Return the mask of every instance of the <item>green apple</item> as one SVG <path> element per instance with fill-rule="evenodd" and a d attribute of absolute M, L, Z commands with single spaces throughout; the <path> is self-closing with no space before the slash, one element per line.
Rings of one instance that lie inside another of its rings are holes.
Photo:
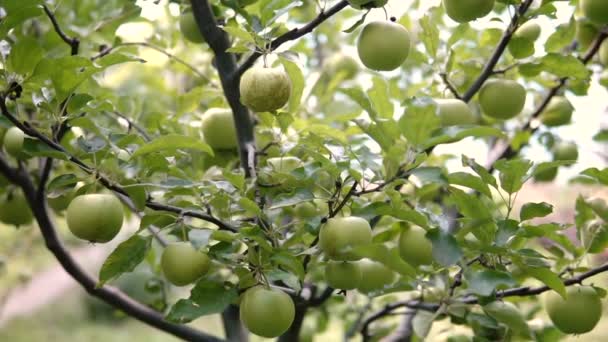
<path fill-rule="evenodd" d="M 283 157 L 268 158 L 266 161 L 269 166 L 276 172 L 281 173 L 289 173 L 297 168 L 301 167 L 303 165 L 300 159 L 296 157 L 292 156 L 287 156 Z"/>
<path fill-rule="evenodd" d="M 12 127 L 8 129 L 4 137 L 3 142 L 4 148 L 6 152 L 14 157 L 19 158 L 22 156 L 24 142 L 25 140 L 25 135 L 23 131 L 17 127 Z"/>
<path fill-rule="evenodd" d="M 488 15 L 492 10 L 494 6 L 495 0 L 443 0 L 443 5 L 448 16 L 453 20 L 460 23 L 465 23 Z"/>
<path fill-rule="evenodd" d="M 403 25 L 387 21 L 374 21 L 366 25 L 362 30 L 358 38 L 357 47 L 359 58 L 365 66 L 373 70 L 382 71 L 389 71 L 397 69 L 407 58 L 409 54 L 411 46 L 410 34 Z"/>
<path fill-rule="evenodd" d="M 546 294 L 544 302 L 545 309 L 555 327 L 564 333 L 577 335 L 587 333 L 594 329 L 602 316 L 602 302 L 595 289 L 590 286 L 572 286 L 567 288 L 567 295 L 566 300 L 554 291 L 552 291 Z"/>
<path fill-rule="evenodd" d="M 199 29 L 192 11 L 188 10 L 183 12 L 180 16 L 179 21 L 180 30 L 185 38 L 190 41 L 194 43 L 202 43 L 205 41 Z"/>
<path fill-rule="evenodd" d="M 563 96 L 556 96 L 558 97 L 553 97 L 548 105 L 541 115 L 540 119 L 544 125 L 551 127 L 559 126 L 568 124 L 571 120 L 574 108 L 568 99 Z"/>
<path fill-rule="evenodd" d="M 442 126 L 464 125 L 475 124 L 477 120 L 470 108 L 464 101 L 457 99 L 434 99 L 438 106 L 439 116 L 441 120 Z"/>
<path fill-rule="evenodd" d="M 314 203 L 310 202 L 302 202 L 304 203 L 300 203 L 295 206 L 295 213 L 297 217 L 304 218 L 309 218 L 314 217 L 318 215 L 318 210 Z"/>
<path fill-rule="evenodd" d="M 553 155 L 555 161 L 576 161 L 578 158 L 578 149 L 576 144 L 572 142 L 566 142 L 562 141 L 557 143 L 556 143 L 552 149 Z"/>
<path fill-rule="evenodd" d="M 353 8 L 358 9 L 366 9 L 377 8 L 385 6 L 387 4 L 388 0 L 348 0 L 348 2 Z"/>
<path fill-rule="evenodd" d="M 240 81 L 240 86 L 241 102 L 250 109 L 255 112 L 270 112 L 275 111 L 283 107 L 289 100 L 292 86 L 290 78 L 283 69 L 275 68 L 252 67 L 243 74 Z"/>
<path fill-rule="evenodd" d="M 510 119 L 520 114 L 524 107 L 526 100 L 526 91 L 524 87 L 515 81 L 499 79 L 492 79 L 485 82 L 479 93 L 479 102 L 484 113 L 493 118 L 503 120 Z"/>
<path fill-rule="evenodd" d="M 584 51 L 588 50 L 588 49 L 598 36 L 599 32 L 596 26 L 587 19 L 579 19 L 576 23 L 576 38 L 578 45 L 579 50 Z"/>
<path fill-rule="evenodd" d="M 352 57 L 341 53 L 337 53 L 332 56 L 328 59 L 324 65 L 324 71 L 328 76 L 340 75 L 343 79 L 348 80 L 355 78 L 357 74 L 359 69 L 359 65 L 357 61 Z"/>
<path fill-rule="evenodd" d="M 361 279 L 356 289 L 362 293 L 367 294 L 381 290 L 387 286 L 391 285 L 396 279 L 394 272 L 381 263 L 367 259 L 363 259 L 358 262 L 361 273 Z"/>
<path fill-rule="evenodd" d="M 554 167 L 547 169 L 534 175 L 534 181 L 537 182 L 549 182 L 553 181 L 556 177 L 558 173 L 558 167 Z"/>
<path fill-rule="evenodd" d="M 291 297 L 282 291 L 274 289 L 269 289 L 259 286 L 247 290 L 244 295 L 240 307 L 240 319 L 251 333 L 268 338 L 278 337 L 287 331 L 292 324 L 295 316 L 295 306 Z"/>
<path fill-rule="evenodd" d="M 25 197 L 21 190 L 16 190 L 3 195 L 0 199 L 0 221 L 4 223 L 19 226 L 31 223 L 33 219 L 33 214 Z"/>
<path fill-rule="evenodd" d="M 426 236 L 426 230 L 417 226 L 409 226 L 402 231 L 399 240 L 399 250 L 401 258 L 409 264 L 415 267 L 422 265 L 429 265 L 433 262 L 432 247 L 432 243 Z"/>
<path fill-rule="evenodd" d="M 204 140 L 215 150 L 229 150 L 237 148 L 237 134 L 233 117 L 232 112 L 229 110 L 217 108 L 213 108 L 206 111 L 202 120 L 202 129 Z"/>
<path fill-rule="evenodd" d="M 348 250 L 355 247 L 369 244 L 372 240 L 372 235 L 371 228 L 367 220 L 357 217 L 352 216 L 348 217 L 342 217 L 330 218 L 321 228 L 319 236 L 319 244 L 321 249 L 329 259 L 345 261 L 351 261 L 360 260 L 359 256 Z"/>
<path fill-rule="evenodd" d="M 580 0 L 580 6 L 584 16 L 596 24 L 603 25 L 608 24 L 608 1 L 604 0 Z"/>
<path fill-rule="evenodd" d="M 190 242 L 178 242 L 169 244 L 163 251 L 161 258 L 161 269 L 168 281 L 177 286 L 184 286 L 192 283 L 207 273 L 211 264 L 209 257 L 204 253 L 197 250 L 192 246 Z"/>
<path fill-rule="evenodd" d="M 605 66 L 608 66 L 608 39 L 607 39 L 603 41 L 598 52 L 600 63 L 601 63 Z"/>
<path fill-rule="evenodd" d="M 338 289 L 349 290 L 357 288 L 362 278 L 359 263 L 355 262 L 337 261 L 329 261 L 325 268 L 325 279 L 329 286 Z"/>
<path fill-rule="evenodd" d="M 118 198 L 110 194 L 86 194 L 74 198 L 68 207 L 66 217 L 67 224 L 69 229 L 76 237 L 92 242 L 103 243 L 108 242 L 116 236 L 122 227 L 124 213 L 122 204 Z"/>
<path fill-rule="evenodd" d="M 514 34 L 513 37 L 525 39 L 531 41 L 536 41 L 540 36 L 541 32 L 541 28 L 539 24 L 533 21 L 527 21 L 518 28 Z"/>

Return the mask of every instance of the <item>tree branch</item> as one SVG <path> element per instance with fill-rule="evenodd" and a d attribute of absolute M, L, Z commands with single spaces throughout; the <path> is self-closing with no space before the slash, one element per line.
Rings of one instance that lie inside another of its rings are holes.
<path fill-rule="evenodd" d="M 322 23 L 349 5 L 347 0 L 342 0 L 326 11 L 321 11 L 317 17 L 307 24 L 299 28 L 296 28 L 289 31 L 278 37 L 269 44 L 268 49 L 270 52 L 275 50 L 280 46 L 288 41 L 295 40 L 311 32 Z M 246 70 L 253 66 L 257 59 L 262 56 L 262 53 L 256 51 L 243 62 L 236 72 L 235 78 L 239 78 Z"/>
<path fill-rule="evenodd" d="M 80 42 L 78 38 L 74 37 L 69 37 L 61 28 L 54 14 L 48 7 L 46 4 L 43 4 L 43 9 L 46 14 L 50 20 L 56 32 L 63 41 L 70 46 L 71 50 L 71 55 L 78 55 L 79 46 Z"/>
<path fill-rule="evenodd" d="M 532 0 L 525 0 L 519 7 L 512 17 L 509 25 L 503 34 L 500 41 L 492 55 L 484 67 L 481 73 L 473 84 L 465 93 L 462 97 L 462 101 L 469 102 L 474 97 L 481 88 L 487 79 L 493 74 L 495 66 L 496 66 L 507 47 L 513 35 L 519 26 L 519 20 L 526 12 L 534 1 Z"/>
<path fill-rule="evenodd" d="M 90 294 L 104 301 L 131 316 L 141 321 L 187 341 L 208 342 L 219 342 L 223 340 L 193 329 L 185 325 L 174 324 L 165 320 L 162 314 L 134 300 L 116 288 L 109 286 L 97 287 L 97 280 L 81 268 L 64 247 L 57 234 L 54 224 L 50 218 L 44 201 L 40 202 L 37 195 L 37 191 L 27 173 L 24 169 L 12 169 L 5 160 L 0 157 L 0 172 L 13 183 L 21 187 L 28 203 L 31 208 L 47 246 L 66 271 L 73 278 Z"/>
<path fill-rule="evenodd" d="M 226 338 L 228 342 L 247 342 L 249 339 L 248 332 L 243 325 L 240 320 L 239 306 L 234 305 L 230 305 L 222 314 L 222 320 L 224 328 Z"/>

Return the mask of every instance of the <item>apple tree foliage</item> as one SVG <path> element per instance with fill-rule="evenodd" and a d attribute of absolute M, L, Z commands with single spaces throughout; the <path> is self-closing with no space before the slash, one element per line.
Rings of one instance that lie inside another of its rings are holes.
<path fill-rule="evenodd" d="M 461 327 L 450 341 L 558 340 L 569 333 L 583 333 L 595 328 L 605 290 L 589 278 L 608 269 L 594 260 L 608 245 L 608 208 L 602 199 L 578 197 L 570 203 L 577 212 L 570 225 L 540 220 L 554 211 L 551 203 L 526 203 L 514 209 L 518 194 L 526 182 L 551 182 L 560 171 L 576 163 L 578 148 L 554 127 L 570 124 L 575 109 L 578 121 L 585 121 L 586 108 L 576 108 L 566 99 L 586 95 L 592 83 L 608 85 L 602 64 L 608 61 L 607 27 L 608 9 L 605 1 L 459 0 L 430 1 L 426 1 L 200 0 L 143 1 L 99 0 L 5 0 L 0 3 L 0 124 L 2 131 L 0 221 L 14 226 L 36 223 L 48 247 L 69 274 L 89 292 L 139 320 L 191 342 L 223 340 L 184 324 L 205 315 L 222 314 L 227 340 L 243 341 L 249 338 L 242 321 L 256 334 L 286 341 L 307 340 L 339 323 L 347 339 L 361 336 L 364 341 L 424 339 L 436 327 Z M 56 226 L 67 214 L 70 228 L 91 241 L 104 242 L 115 237 L 101 221 L 122 222 L 115 206 L 111 210 L 78 196 L 97 194 L 122 201 L 129 221 L 140 226 L 117 246 L 94 277 L 83 270 L 62 244 Z M 193 285 L 189 296 L 152 303 L 135 301 L 112 286 L 117 278 L 141 268 L 157 275 L 149 291 L 166 293 L 172 286 Z M 608 186 L 608 170 L 599 159 L 596 165 L 581 172 L 571 182 Z M 490 149 L 488 161 L 474 160 L 465 149 L 448 147 L 466 138 Z M 530 160 L 527 146 L 541 142 L 553 159 L 544 163 Z M 582 292 L 594 310 L 575 309 L 567 294 Z M 557 24 L 557 7 L 568 9 L 569 21 Z M 142 5 L 155 8 L 160 17 L 142 16 Z M 271 112 L 252 112 L 244 104 L 259 108 L 280 108 Z M 595 141 L 607 141 L 608 132 L 597 129 Z M 457 161 L 465 171 L 451 171 L 446 165 Z M 384 11 L 387 19 L 370 19 L 370 14 Z M 364 39 L 358 42 L 358 34 L 372 21 Z M 479 30 L 479 18 L 493 23 Z M 564 312 L 581 313 L 565 319 Z M 543 293 L 552 298 L 543 305 Z"/>

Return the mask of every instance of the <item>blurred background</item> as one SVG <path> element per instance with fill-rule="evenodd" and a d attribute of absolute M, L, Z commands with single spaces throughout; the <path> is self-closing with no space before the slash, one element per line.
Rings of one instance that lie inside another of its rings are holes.
<path fill-rule="evenodd" d="M 22 342 L 37 341 L 130 341 L 177 341 L 174 338 L 127 317 L 87 295 L 63 270 L 45 247 L 37 226 L 16 227 L 0 225 L 0 341 Z M 519 203 L 547 201 L 555 206 L 554 212 L 544 220 L 571 224 L 574 213 L 574 200 L 579 194 L 608 198 L 608 192 L 604 189 L 591 186 L 569 184 L 569 179 L 588 167 L 605 168 L 606 146 L 593 141 L 592 137 L 606 122 L 607 90 L 594 81 L 587 96 L 580 97 L 568 96 L 576 108 L 572 125 L 560 127 L 555 132 L 564 139 L 575 141 L 579 146 L 579 163 L 567 169 L 561 168 L 556 182 L 544 184 L 529 182 L 518 197 Z M 124 41 L 144 41 L 156 34 L 155 26 L 178 26 L 175 18 L 179 13 L 179 6 L 165 1 L 156 2 L 138 0 L 137 4 L 142 7 L 142 16 L 148 20 L 121 26 L 118 31 Z M 127 238 L 137 228 L 138 224 L 134 219 L 110 245 L 88 245 L 69 236 L 63 217 L 57 217 L 60 232 L 73 255 L 95 275 L 98 271 L 101 263 L 116 245 Z M 142 65 L 125 65 L 106 73 L 99 81 L 106 86 L 116 87 L 127 86 L 134 75 L 142 71 L 149 73 L 161 72 L 170 61 L 165 55 L 149 49 L 140 49 L 137 54 L 148 62 Z M 145 288 L 153 285 L 154 280 L 151 275 L 142 270 L 120 279 L 115 283 L 137 299 L 149 302 L 156 301 Z M 447 154 L 463 151 L 483 164 L 489 155 L 486 145 L 470 139 L 456 144 L 439 146 L 436 153 Z M 540 21 L 543 31 L 536 54 L 543 55 L 542 43 L 554 30 L 555 25 L 569 21 L 572 11 L 567 2 L 557 2 L 558 20 L 551 22 Z M 192 324 L 219 336 L 224 334 L 219 316 L 210 316 L 197 320 Z M 570 339 L 578 341 L 608 341 L 608 318 L 604 318 L 593 333 Z M 317 341 L 342 341 L 343 332 L 340 323 L 328 321 L 328 330 L 315 337 Z M 169 52 L 208 67 L 209 61 L 198 58 L 191 48 L 178 43 Z M 410 7 L 412 0 L 390 0 L 386 9 L 391 16 L 399 17 Z M 549 160 L 550 156 L 541 144 L 533 143 L 525 152 L 526 157 L 535 161 Z M 428 341 L 445 341 L 450 334 L 442 324 L 435 324 Z M 504 23 L 491 16 L 471 24 L 481 30 L 493 27 L 504 27 Z M 440 5 L 440 0 L 423 1 L 420 10 L 408 13 L 413 20 L 424 15 L 425 8 Z M 162 294 L 171 298 L 187 297 L 188 289 Z M 373 10 L 368 19 L 385 17 L 383 10 Z M 454 171 L 461 167 L 458 159 L 448 165 Z M 593 281 L 607 285 L 606 277 L 595 277 Z M 344 52 L 355 55 L 354 47 L 345 46 Z M 357 20 L 359 16 L 354 16 L 345 23 L 345 27 Z M 530 98 L 528 109 L 532 109 L 533 104 Z"/>

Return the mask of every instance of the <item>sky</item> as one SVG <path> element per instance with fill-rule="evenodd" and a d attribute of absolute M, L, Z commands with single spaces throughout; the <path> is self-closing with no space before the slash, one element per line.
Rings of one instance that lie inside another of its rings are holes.
<path fill-rule="evenodd" d="M 573 124 L 553 130 L 564 139 L 574 141 L 579 145 L 579 163 L 573 167 L 561 169 L 558 178 L 558 183 L 565 183 L 571 177 L 589 167 L 603 167 L 604 165 L 597 153 L 606 149 L 591 140 L 600 127 L 608 126 L 605 115 L 607 90 L 594 81 L 588 95 L 579 97 L 567 94 L 568 99 L 572 102 L 576 110 L 573 116 Z M 536 47 L 536 55 L 543 56 L 543 43 L 559 24 L 568 22 L 572 13 L 572 9 L 567 2 L 556 2 L 554 6 L 558 7 L 557 20 L 552 20 L 541 18 L 536 19 L 542 28 L 542 33 Z M 454 151 L 467 151 L 467 155 L 474 158 L 484 165 L 487 158 L 487 149 L 483 143 L 471 139 L 455 144 L 441 146 L 434 151 L 438 153 L 454 153 Z M 138 0 L 138 4 L 143 7 L 142 16 L 149 19 L 162 21 L 165 14 L 163 7 L 164 0 L 160 5 L 154 5 L 152 1 L 146 0 Z M 399 17 L 408 10 L 412 2 L 408 0 L 389 0 L 386 9 L 391 16 Z M 548 161 L 550 156 L 543 147 L 533 143 L 526 151 L 526 157 L 534 161 Z M 496 16 L 491 15 L 471 23 L 473 27 L 482 30 L 489 27 L 505 28 L 506 23 L 494 20 Z M 137 31 L 131 27 L 122 31 L 131 33 L 124 36 L 128 40 L 139 40 L 153 32 L 152 28 L 141 25 Z M 441 0 L 423 1 L 422 8 L 418 11 L 410 11 L 410 16 L 415 19 L 423 16 L 427 9 L 441 4 Z M 380 9 L 375 9 L 368 15 L 367 20 L 384 19 L 386 14 Z M 447 164 L 452 172 L 461 169 L 460 161 L 456 160 Z M 531 95 L 527 104 L 527 110 L 533 110 L 533 105 Z M 345 49 L 346 53 L 356 55 L 356 48 Z M 153 63 L 165 63 L 164 59 L 148 60 Z M 177 15 L 177 7 L 171 7 L 171 12 Z M 537 0 L 533 6 L 537 6 L 541 2 Z M 501 18 L 506 22 L 508 17 Z"/>

